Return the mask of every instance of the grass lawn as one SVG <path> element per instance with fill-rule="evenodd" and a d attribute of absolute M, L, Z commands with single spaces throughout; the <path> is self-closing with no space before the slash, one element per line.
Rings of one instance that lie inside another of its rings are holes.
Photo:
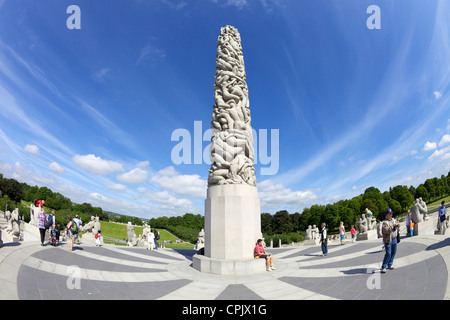
<path fill-rule="evenodd" d="M 127 239 L 127 225 L 110 222 L 101 221 L 101 232 L 102 236 L 116 239 L 123 240 Z M 181 244 L 174 243 L 179 239 L 172 235 L 164 229 L 156 229 L 160 234 L 160 240 L 157 242 L 160 243 L 165 240 L 174 242 L 172 244 L 166 244 L 166 248 L 190 249 L 194 249 L 194 245 L 187 243 L 179 243 Z M 144 227 L 136 226 L 134 228 L 137 238 L 140 235 L 142 235 Z M 123 243 L 119 245 L 124 245 Z"/>

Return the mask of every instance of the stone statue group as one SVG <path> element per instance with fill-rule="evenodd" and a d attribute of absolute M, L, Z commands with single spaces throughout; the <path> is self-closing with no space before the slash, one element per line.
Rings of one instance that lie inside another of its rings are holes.
<path fill-rule="evenodd" d="M 127 229 L 128 243 L 127 241 L 128 246 L 135 247 L 144 247 L 149 250 L 154 250 L 155 246 L 154 239 L 150 239 L 149 234 L 150 236 L 151 230 L 151 226 L 147 224 L 144 225 L 143 233 L 137 237 L 136 236 L 134 228 L 130 221 L 129 223 L 128 221 Z"/>
<path fill-rule="evenodd" d="M 379 224 L 377 229 L 377 222 L 375 218 L 370 210 L 366 208 L 365 212 L 357 222 L 355 228 L 358 233 L 358 240 L 367 240 L 370 238 L 366 236 L 373 230 L 378 234 L 378 237 L 382 237 L 381 232 L 381 224 Z M 429 220 L 428 210 L 427 206 L 425 202 L 422 198 L 417 198 L 411 210 L 411 219 L 414 224 L 414 234 L 417 235 L 418 233 L 419 223 Z M 319 229 L 315 225 L 311 227 L 311 224 L 305 232 L 305 240 L 316 240 L 320 238 Z M 443 223 L 438 219 L 436 227 L 438 233 L 446 230 L 450 225 L 450 215 Z"/>
<path fill-rule="evenodd" d="M 20 227 L 19 222 L 20 224 L 19 217 L 19 212 L 18 208 L 15 208 L 12 212 L 8 211 L 5 212 L 5 216 L 7 221 L 7 225 L 4 231 L 12 236 L 12 238 L 17 240 L 18 242 L 20 239 Z"/>

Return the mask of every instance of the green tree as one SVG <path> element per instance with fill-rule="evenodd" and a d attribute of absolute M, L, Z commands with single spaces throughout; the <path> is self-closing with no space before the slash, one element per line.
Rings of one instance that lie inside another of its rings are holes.
<path fill-rule="evenodd" d="M 431 201 L 435 199 L 436 199 L 438 192 L 437 194 L 436 186 L 434 183 L 433 179 L 427 179 L 424 184 L 424 186 L 427 190 L 429 195 L 429 199 L 427 200 Z M 423 199 L 425 200 L 424 197 Z"/>
<path fill-rule="evenodd" d="M 274 215 L 273 220 L 273 232 L 279 234 L 287 233 L 291 232 L 294 228 L 290 220 L 288 211 L 284 210 L 280 211 L 279 211 Z"/>
<path fill-rule="evenodd" d="M 307 224 L 312 226 L 315 225 L 318 227 L 320 227 L 322 222 L 322 216 L 325 210 L 325 206 L 321 205 L 312 205 L 310 209 L 310 214 L 311 214 L 310 218 Z"/>
<path fill-rule="evenodd" d="M 327 204 L 321 218 L 321 221 L 326 223 L 330 231 L 333 230 L 339 226 L 340 221 L 339 210 L 339 206 L 334 204 Z"/>
<path fill-rule="evenodd" d="M 300 227 L 300 213 L 296 212 L 296 213 L 289 215 L 290 220 L 292 225 L 293 225 L 293 232 L 296 232 L 301 230 Z"/>
<path fill-rule="evenodd" d="M 398 215 L 403 213 L 404 212 L 405 212 L 402 207 L 400 203 L 396 200 L 395 199 L 391 199 L 388 204 L 389 204 L 389 208 L 391 208 L 394 213 L 394 216 L 398 216 Z"/>
<path fill-rule="evenodd" d="M 406 211 L 408 207 L 412 205 L 414 203 L 414 199 L 407 187 L 399 185 L 394 187 L 390 193 L 391 198 L 399 202 L 402 210 Z M 393 209 L 392 206 L 391 209 Z"/>
<path fill-rule="evenodd" d="M 273 234 L 273 216 L 269 213 L 262 213 L 261 216 L 261 229 L 262 233 L 271 234 Z"/>
<path fill-rule="evenodd" d="M 0 190 L 2 195 L 7 195 L 12 200 L 16 202 L 20 202 L 22 199 L 23 193 L 21 184 L 17 181 L 13 179 L 7 179 L 4 178 L 0 179 Z"/>
<path fill-rule="evenodd" d="M 417 198 L 421 198 L 426 202 L 428 202 L 430 200 L 430 196 L 428 192 L 428 191 L 423 184 L 420 184 L 416 190 L 415 197 Z"/>
<path fill-rule="evenodd" d="M 301 231 L 305 231 L 308 227 L 309 224 L 308 224 L 311 217 L 310 209 L 305 207 L 299 219 L 299 230 Z"/>

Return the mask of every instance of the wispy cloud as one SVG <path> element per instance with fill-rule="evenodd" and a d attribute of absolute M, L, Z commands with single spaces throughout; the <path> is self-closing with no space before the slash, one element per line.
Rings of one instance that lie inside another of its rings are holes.
<path fill-rule="evenodd" d="M 155 46 L 151 44 L 149 44 L 140 50 L 139 56 L 136 63 L 137 66 L 142 64 L 143 63 L 147 62 L 148 63 L 153 64 L 157 61 L 166 57 L 166 54 L 164 50 Z"/>

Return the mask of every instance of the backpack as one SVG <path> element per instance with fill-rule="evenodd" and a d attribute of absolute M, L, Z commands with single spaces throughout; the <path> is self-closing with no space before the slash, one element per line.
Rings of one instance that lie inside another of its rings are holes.
<path fill-rule="evenodd" d="M 49 228 L 51 224 L 51 223 L 47 218 L 44 222 L 44 227 L 45 229 L 49 229 Z"/>
<path fill-rule="evenodd" d="M 79 229 L 77 224 L 76 222 L 72 220 L 72 227 L 70 229 L 73 234 L 79 233 L 78 232 Z"/>

